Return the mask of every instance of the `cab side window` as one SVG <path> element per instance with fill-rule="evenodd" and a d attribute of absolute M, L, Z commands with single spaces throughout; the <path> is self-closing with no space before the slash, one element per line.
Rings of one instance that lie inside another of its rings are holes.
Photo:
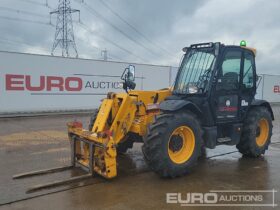
<path fill-rule="evenodd" d="M 240 74 L 241 66 L 241 59 L 242 55 L 241 51 L 237 50 L 231 50 L 227 52 L 226 53 L 221 67 L 221 71 L 218 80 L 217 89 L 220 90 L 235 90 L 239 89 Z"/>
<path fill-rule="evenodd" d="M 244 89 L 248 89 L 253 88 L 254 84 L 254 76 L 253 72 L 254 64 L 254 58 L 252 54 L 247 52 L 245 52 L 244 57 L 244 66 L 243 77 L 242 88 Z"/>

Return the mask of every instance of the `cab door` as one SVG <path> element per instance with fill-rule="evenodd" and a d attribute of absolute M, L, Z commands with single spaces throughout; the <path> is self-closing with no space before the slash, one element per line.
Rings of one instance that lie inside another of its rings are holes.
<path fill-rule="evenodd" d="M 243 66 L 242 49 L 233 47 L 226 47 L 218 65 L 218 69 L 216 81 L 216 86 L 214 89 L 215 93 L 213 94 L 214 106 L 214 112 L 216 115 L 216 123 L 223 122 L 234 122 L 239 120 L 239 116 L 240 112 L 239 110 L 240 104 L 240 87 L 241 75 Z"/>
<path fill-rule="evenodd" d="M 257 76 L 256 73 L 255 60 L 255 56 L 252 52 L 248 50 L 244 50 L 243 55 L 244 59 L 243 60 L 243 67 L 241 76 L 241 80 L 240 107 L 240 116 L 243 120 L 253 100 L 256 93 L 256 80 Z"/>

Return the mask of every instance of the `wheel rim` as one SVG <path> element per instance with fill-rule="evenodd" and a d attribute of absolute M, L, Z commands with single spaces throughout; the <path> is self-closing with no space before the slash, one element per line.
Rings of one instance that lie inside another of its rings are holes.
<path fill-rule="evenodd" d="M 195 137 L 193 132 L 192 129 L 187 126 L 180 126 L 173 131 L 169 139 L 168 144 L 168 154 L 170 158 L 173 162 L 177 164 L 181 164 L 187 161 L 192 155 L 194 150 L 195 144 Z"/>
<path fill-rule="evenodd" d="M 259 120 L 258 126 L 256 134 L 256 142 L 259 147 L 263 146 L 266 142 L 268 138 L 269 132 L 269 124 L 267 119 L 263 118 Z"/>

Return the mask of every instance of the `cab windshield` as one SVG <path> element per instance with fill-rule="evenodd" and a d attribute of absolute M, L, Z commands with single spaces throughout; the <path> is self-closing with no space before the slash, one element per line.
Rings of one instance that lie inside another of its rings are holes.
<path fill-rule="evenodd" d="M 212 69 L 215 59 L 214 51 L 213 48 L 204 48 L 202 49 L 189 49 L 185 55 L 180 67 L 176 80 L 174 88 L 174 94 L 188 94 L 203 93 L 207 91 L 212 71 Z"/>

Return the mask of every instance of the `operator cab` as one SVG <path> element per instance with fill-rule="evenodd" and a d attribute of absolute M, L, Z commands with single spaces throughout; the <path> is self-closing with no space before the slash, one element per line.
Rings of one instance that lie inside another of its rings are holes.
<path fill-rule="evenodd" d="M 254 98 L 256 91 L 256 84 L 257 78 L 255 64 L 255 58 L 256 50 L 251 48 L 247 48 L 245 41 L 242 41 L 240 46 L 225 45 L 220 43 L 205 43 L 192 45 L 183 49 L 185 53 L 177 75 L 172 95 L 178 98 L 191 101 L 198 106 L 201 111 L 207 115 L 204 124 L 211 125 L 221 122 L 236 122 L 240 121 L 244 118 L 247 111 Z"/>
<path fill-rule="evenodd" d="M 185 54 L 179 69 L 174 87 L 173 94 L 198 94 L 207 93 L 212 84 L 217 81 L 217 89 L 221 89 L 224 88 L 230 90 L 235 88 L 239 88 L 239 82 L 243 73 L 244 80 L 243 87 L 253 86 L 256 75 L 254 73 L 255 69 L 254 62 L 254 57 L 256 53 L 256 50 L 252 48 L 247 48 L 245 41 L 241 41 L 241 46 L 229 46 L 219 43 L 208 43 L 196 44 L 183 48 Z M 244 72 L 241 72 L 243 67 L 248 69 L 244 69 Z"/>

